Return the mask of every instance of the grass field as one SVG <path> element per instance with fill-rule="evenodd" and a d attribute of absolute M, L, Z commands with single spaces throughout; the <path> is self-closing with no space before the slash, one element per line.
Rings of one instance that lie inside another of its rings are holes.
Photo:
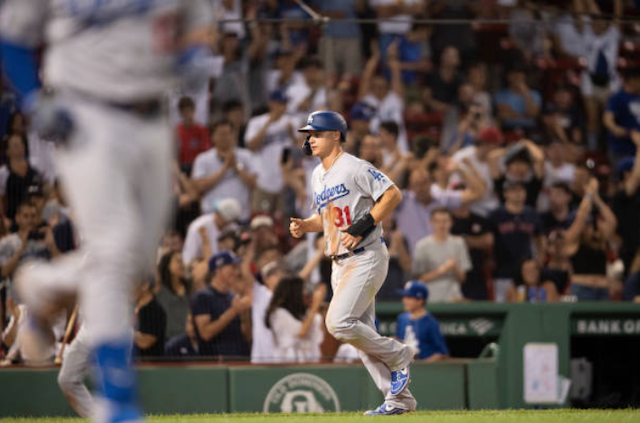
<path fill-rule="evenodd" d="M 400 421 L 410 423 L 549 423 L 635 423 L 640 422 L 640 410 L 630 410 L 539 410 L 475 411 L 417 412 L 399 416 L 387 417 L 366 417 L 356 413 L 318 414 L 243 414 L 151 416 L 148 423 L 264 423 L 284 422 L 289 423 L 352 423 L 369 422 L 380 419 L 391 419 L 396 422 Z M 0 423 L 79 423 L 86 420 L 76 418 L 0 418 Z"/>

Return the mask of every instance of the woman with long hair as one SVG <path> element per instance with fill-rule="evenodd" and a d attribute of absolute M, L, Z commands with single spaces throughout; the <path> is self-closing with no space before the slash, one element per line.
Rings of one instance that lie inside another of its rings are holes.
<path fill-rule="evenodd" d="M 165 311 L 167 315 L 167 322 L 165 339 L 169 339 L 177 335 L 181 335 L 185 333 L 185 326 L 190 307 L 189 298 L 191 291 L 191 283 L 186 277 L 186 272 L 182 259 L 182 255 L 180 251 L 169 251 L 162 256 L 157 267 L 159 280 L 158 289 L 156 296 L 158 301 Z"/>
<path fill-rule="evenodd" d="M 549 280 L 543 280 L 540 267 L 537 261 L 533 258 L 527 258 L 522 261 L 520 265 L 519 271 L 515 279 L 515 285 L 510 285 L 507 295 L 507 302 L 555 302 L 559 301 L 559 296 L 558 291 L 554 283 Z"/>
<path fill-rule="evenodd" d="M 322 317 L 319 312 L 326 295 L 326 287 L 323 283 L 314 291 L 311 303 L 308 309 L 303 298 L 304 284 L 303 279 L 297 276 L 286 276 L 280 281 L 275 290 L 265 316 L 265 324 L 272 332 L 274 339 L 274 362 L 317 362 L 321 357 L 320 346 L 324 337 L 322 329 Z"/>

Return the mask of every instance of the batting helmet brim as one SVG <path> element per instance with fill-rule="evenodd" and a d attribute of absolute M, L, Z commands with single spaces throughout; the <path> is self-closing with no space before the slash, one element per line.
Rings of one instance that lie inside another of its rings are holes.
<path fill-rule="evenodd" d="M 298 132 L 302 132 L 319 131 L 338 131 L 340 130 L 336 129 L 325 128 L 310 124 L 307 124 L 307 125 L 303 127 L 298 129 Z"/>

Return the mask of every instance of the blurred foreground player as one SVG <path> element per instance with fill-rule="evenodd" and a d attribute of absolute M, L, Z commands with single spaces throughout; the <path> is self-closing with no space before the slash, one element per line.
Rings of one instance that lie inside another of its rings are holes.
<path fill-rule="evenodd" d="M 210 15 L 206 0 L 128 0 L 116 1 L 82 0 L 5 0 L 0 13 L 0 34 L 5 73 L 20 96 L 23 109 L 31 115 L 31 122 L 43 137 L 60 141 L 56 164 L 83 241 L 82 248 L 50 263 L 33 263 L 23 266 L 16 277 L 17 291 L 32 312 L 30 347 L 35 352 L 48 341 L 45 320 L 49 311 L 77 293 L 86 328 L 87 342 L 95 367 L 99 394 L 94 415 L 95 422 L 142 422 L 142 413 L 137 404 L 135 379 L 131 364 L 133 314 L 132 301 L 132 282 L 149 269 L 168 214 L 171 191 L 172 131 L 164 116 L 161 98 L 181 76 L 187 85 L 201 83 L 202 58 L 207 53 L 197 42 L 205 37 Z M 55 95 L 43 95 L 40 91 L 34 50 L 43 44 L 47 45 L 43 59 L 44 79 Z"/>
<path fill-rule="evenodd" d="M 377 386 L 383 393 L 385 401 L 378 409 L 368 411 L 365 415 L 386 415 L 403 414 L 416 409 L 416 401 L 407 388 L 409 381 L 409 367 L 414 358 L 411 348 L 391 338 L 380 336 L 376 330 L 374 298 L 385 280 L 388 270 L 389 254 L 383 241 L 380 222 L 389 216 L 402 199 L 402 194 L 390 179 L 370 164 L 345 152 L 341 146 L 346 138 L 347 128 L 346 121 L 337 112 L 319 111 L 309 115 L 306 126 L 298 130 L 308 134 L 303 146 L 306 153 L 321 158 L 321 163 L 315 169 L 312 176 L 312 184 L 316 214 L 306 219 L 291 218 L 290 232 L 297 239 L 310 232 L 323 232 L 326 240 L 326 254 L 332 258 L 332 287 L 334 293 L 326 317 L 326 327 L 334 337 L 357 348 L 362 360 Z"/>

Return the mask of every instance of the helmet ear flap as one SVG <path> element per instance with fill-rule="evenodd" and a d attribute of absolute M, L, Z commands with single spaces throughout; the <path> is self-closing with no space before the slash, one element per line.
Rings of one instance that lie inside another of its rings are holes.
<path fill-rule="evenodd" d="M 304 152 L 307 156 L 311 156 L 312 154 L 312 152 L 309 140 L 310 140 L 311 135 L 307 135 L 302 145 L 302 148 Z"/>

